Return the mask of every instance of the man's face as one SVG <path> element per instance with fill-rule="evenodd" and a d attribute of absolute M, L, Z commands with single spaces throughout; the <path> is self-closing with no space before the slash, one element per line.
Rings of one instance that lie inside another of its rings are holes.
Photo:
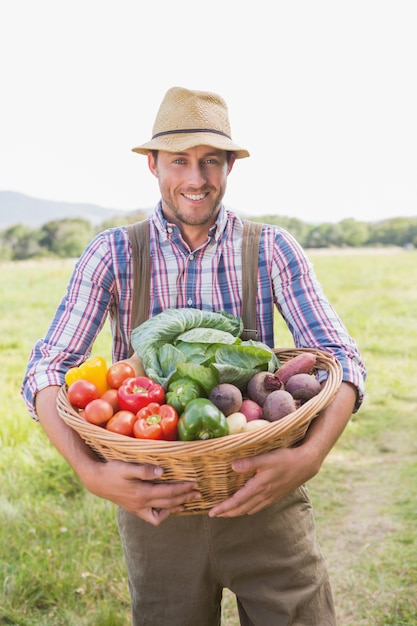
<path fill-rule="evenodd" d="M 198 146 L 183 152 L 175 153 L 159 151 L 156 160 L 151 152 L 148 156 L 148 163 L 151 171 L 158 179 L 161 193 L 164 216 L 169 221 L 190 226 L 213 225 L 217 216 L 221 201 L 225 193 L 227 177 L 232 168 L 235 159 L 233 155 L 227 160 L 227 152 L 206 146 Z"/>

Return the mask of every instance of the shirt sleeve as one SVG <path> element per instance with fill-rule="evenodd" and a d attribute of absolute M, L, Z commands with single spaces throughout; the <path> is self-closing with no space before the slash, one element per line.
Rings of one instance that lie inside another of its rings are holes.
<path fill-rule="evenodd" d="M 311 262 L 302 248 L 290 234 L 281 229 L 274 229 L 274 234 L 268 233 L 275 240 L 270 242 L 273 252 L 271 272 L 273 283 L 275 302 L 293 337 L 295 346 L 319 349 L 329 352 L 341 363 L 343 370 L 343 380 L 352 383 L 357 389 L 357 402 L 354 409 L 357 411 L 363 400 L 365 389 L 366 369 L 355 341 L 350 335 L 346 327 L 327 298 L 314 270 Z M 320 377 L 325 378 L 324 371 Z"/>
<path fill-rule="evenodd" d="M 78 365 L 90 356 L 93 343 L 104 324 L 111 305 L 114 299 L 115 285 L 115 274 L 113 258 L 108 234 L 104 231 L 89 244 L 76 264 L 65 294 L 58 306 L 50 326 L 44 338 L 38 340 L 31 352 L 21 391 L 24 400 L 32 417 L 37 419 L 34 403 L 37 392 L 50 385 L 61 386 L 64 382 L 65 374 L 68 369 Z"/>

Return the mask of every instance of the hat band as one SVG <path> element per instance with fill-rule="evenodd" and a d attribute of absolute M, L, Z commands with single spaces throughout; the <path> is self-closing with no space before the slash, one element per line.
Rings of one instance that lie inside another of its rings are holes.
<path fill-rule="evenodd" d="M 225 133 L 221 131 L 213 129 L 207 129 L 199 128 L 197 129 L 183 129 L 171 130 L 157 133 L 152 136 L 152 139 L 162 136 L 167 135 L 178 134 L 201 133 L 212 133 L 216 134 L 221 135 L 231 140 L 231 137 Z"/>

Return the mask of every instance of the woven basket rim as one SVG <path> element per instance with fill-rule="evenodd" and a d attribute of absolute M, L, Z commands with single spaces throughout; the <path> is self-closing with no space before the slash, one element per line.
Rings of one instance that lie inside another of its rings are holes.
<path fill-rule="evenodd" d="M 138 439 L 111 432 L 102 427 L 89 423 L 79 415 L 69 402 L 67 392 L 67 385 L 63 385 L 59 391 L 57 401 L 57 410 L 64 422 L 77 432 L 92 447 L 99 452 L 113 448 L 120 454 L 137 452 L 139 459 L 141 454 L 159 456 L 163 458 L 172 454 L 176 457 L 193 458 L 202 454 L 218 456 L 221 452 L 231 451 L 235 449 L 243 452 L 245 448 L 263 444 L 267 441 L 273 445 L 274 440 L 299 428 L 306 426 L 332 401 L 340 386 L 342 379 L 342 370 L 341 365 L 333 355 L 322 350 L 310 348 L 294 348 L 278 349 L 273 350 L 281 361 L 285 361 L 303 352 L 313 352 L 317 358 L 315 370 L 326 370 L 328 377 L 319 394 L 315 396 L 296 410 L 276 422 L 267 422 L 265 427 L 242 433 L 228 435 L 220 438 L 187 442 L 181 441 L 155 441 Z"/>

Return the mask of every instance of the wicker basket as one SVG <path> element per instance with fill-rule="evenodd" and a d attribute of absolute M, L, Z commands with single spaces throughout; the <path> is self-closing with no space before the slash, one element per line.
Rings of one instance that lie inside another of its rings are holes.
<path fill-rule="evenodd" d="M 201 500 L 185 505 L 185 513 L 201 513 L 211 508 L 233 494 L 248 480 L 250 474 L 236 474 L 231 468 L 231 462 L 237 458 L 256 455 L 281 447 L 289 447 L 300 441 L 304 436 L 310 423 L 332 400 L 340 387 L 342 372 L 340 364 L 334 357 L 322 351 L 310 349 L 275 350 L 280 361 L 284 362 L 302 352 L 312 352 L 317 356 L 316 369 L 328 371 L 328 378 L 319 394 L 285 417 L 260 429 L 210 440 L 186 442 L 180 441 L 175 442 L 142 440 L 112 433 L 103 428 L 89 423 L 79 416 L 69 402 L 65 384 L 60 390 L 57 401 L 57 409 L 64 422 L 74 429 L 91 448 L 101 457 L 106 460 L 119 460 L 136 463 L 148 463 L 158 465 L 164 468 L 163 480 L 173 481 L 186 480 L 197 481 L 202 495 Z"/>

